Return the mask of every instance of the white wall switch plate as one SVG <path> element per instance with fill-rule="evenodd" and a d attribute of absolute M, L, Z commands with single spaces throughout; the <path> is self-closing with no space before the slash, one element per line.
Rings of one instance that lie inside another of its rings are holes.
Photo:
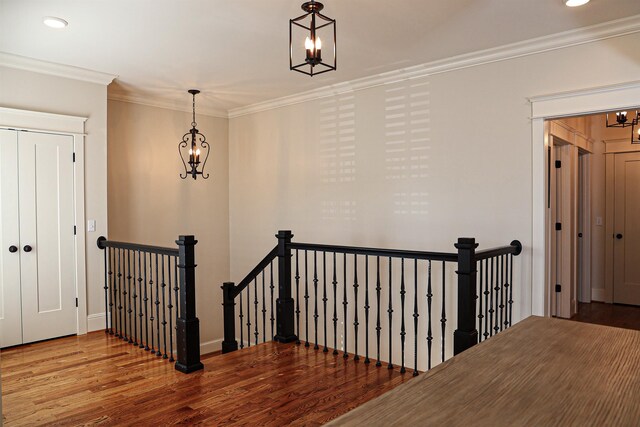
<path fill-rule="evenodd" d="M 96 230 L 96 221 L 94 220 L 88 220 L 87 223 L 87 231 L 90 232 L 95 232 Z"/>
<path fill-rule="evenodd" d="M 603 225 L 603 221 L 602 217 L 598 216 L 596 218 L 596 224 L 597 226 L 601 226 Z"/>

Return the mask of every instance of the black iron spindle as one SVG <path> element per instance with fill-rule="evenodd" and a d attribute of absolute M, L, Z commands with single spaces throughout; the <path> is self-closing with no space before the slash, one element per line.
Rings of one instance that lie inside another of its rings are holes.
<path fill-rule="evenodd" d="M 323 305 L 323 313 L 324 335 L 324 347 L 323 352 L 328 352 L 327 323 L 327 300 L 328 302 L 327 293 L 327 282 L 326 277 L 327 279 L 326 260 L 326 251 L 323 251 L 323 299 L 322 297 Z"/>
<path fill-rule="evenodd" d="M 145 252 L 143 261 L 144 267 L 144 301 L 145 311 L 144 315 L 145 319 L 145 348 L 144 346 L 145 351 L 150 351 L 149 344 L 149 326 L 148 320 L 149 316 L 148 307 L 148 302 L 149 300 L 147 290 L 148 289 L 147 282 L 147 255 Z M 150 266 L 149 269 L 149 273 L 150 281 L 152 275 Z M 148 256 L 151 258 L 151 255 Z"/>
<path fill-rule="evenodd" d="M 136 258 L 136 253 L 140 254 L 138 250 L 134 250 L 132 257 L 133 263 L 133 293 L 132 297 L 133 301 L 132 303 L 133 309 L 133 345 L 138 346 L 138 334 L 137 323 L 138 319 L 137 312 L 137 303 L 138 295 L 137 291 Z"/>
<path fill-rule="evenodd" d="M 151 340 L 150 351 L 155 354 L 154 335 L 154 321 L 155 319 L 153 309 L 154 302 L 153 295 L 153 287 L 154 283 L 153 278 L 154 278 L 153 267 L 153 255 L 151 252 L 149 255 L 149 278 L 150 276 L 149 285 L 149 310 L 150 308 L 149 324 L 147 324 L 147 327 L 150 331 Z M 158 279 L 156 271 L 156 282 Z"/>
<path fill-rule="evenodd" d="M 250 293 L 250 286 L 246 286 L 247 294 L 247 324 L 246 322 L 247 330 L 247 347 L 251 347 L 251 318 L 250 314 L 251 314 Z"/>
<path fill-rule="evenodd" d="M 432 362 L 432 343 L 433 339 L 432 322 L 432 299 L 433 295 L 432 286 L 432 261 L 428 259 L 428 269 L 427 273 L 428 277 L 427 288 L 427 312 L 428 318 L 427 339 L 427 343 L 428 363 L 427 368 L 431 370 Z"/>
<path fill-rule="evenodd" d="M 270 309 L 271 334 L 271 338 L 272 340 L 275 335 L 274 322 L 275 321 L 274 310 L 274 288 L 275 288 L 273 276 L 273 261 L 271 261 L 270 264 L 270 292 L 271 296 Z"/>
<path fill-rule="evenodd" d="M 509 306 L 509 313 L 508 317 L 509 327 L 512 326 L 513 299 L 513 254 L 508 255 L 510 259 L 509 268 L 510 266 L 509 273 L 509 298 L 508 302 Z"/>
<path fill-rule="evenodd" d="M 489 337 L 490 333 L 489 320 L 490 316 L 489 307 L 489 298 L 490 294 L 489 290 L 490 286 L 489 277 L 489 260 L 485 258 L 484 263 L 484 295 L 485 299 L 484 316 L 484 331 L 483 335 L 485 340 Z"/>
<path fill-rule="evenodd" d="M 138 348 L 144 348 L 143 337 L 143 302 L 143 294 L 142 287 L 144 282 L 143 281 L 142 261 L 141 259 L 143 255 L 143 251 L 138 251 L 138 276 L 137 280 L 138 284 L 138 314 L 139 336 L 139 341 Z"/>
<path fill-rule="evenodd" d="M 343 312 L 344 314 L 343 321 L 344 337 L 343 335 L 344 343 L 344 347 L 343 358 L 348 358 L 348 350 L 347 343 L 348 333 L 347 328 L 348 310 L 347 283 L 347 262 L 346 251 L 343 255 L 343 303 Z"/>
<path fill-rule="evenodd" d="M 484 317 L 483 310 L 482 291 L 483 293 L 483 260 L 480 260 L 478 264 L 479 264 L 479 272 L 478 276 L 479 280 L 478 285 L 479 290 L 478 293 L 478 302 L 479 306 L 478 315 L 478 338 L 480 343 L 483 337 L 482 334 L 482 321 Z"/>
<path fill-rule="evenodd" d="M 365 357 L 364 364 L 370 364 L 369 353 L 369 312 L 370 308 L 369 293 L 369 270 L 368 255 L 365 255 L 365 307 L 364 305 L 365 313 Z"/>
<path fill-rule="evenodd" d="M 488 309 L 489 317 L 489 337 L 493 336 L 493 330 L 494 310 L 493 299 L 494 287 L 493 282 L 494 284 L 494 268 L 495 258 L 491 257 L 490 273 L 490 280 L 488 284 L 489 293 L 488 297 L 489 301 L 489 311 Z"/>
<path fill-rule="evenodd" d="M 263 343 L 266 342 L 266 312 L 267 312 L 266 308 L 265 287 L 265 270 L 262 270 L 262 316 L 263 320 L 262 324 L 263 328 L 262 334 L 263 338 Z"/>
<path fill-rule="evenodd" d="M 393 258 L 389 257 L 389 305 L 388 309 L 389 321 L 389 356 L 388 369 L 393 369 L 392 358 L 392 315 L 393 311 L 392 300 L 393 300 L 392 295 L 392 288 L 393 290 L 392 281 L 392 259 Z"/>
<path fill-rule="evenodd" d="M 159 260 L 158 253 L 155 257 L 156 271 L 156 299 L 155 303 L 156 307 L 156 326 L 157 346 L 157 350 L 156 354 L 159 358 L 162 354 L 161 350 L 160 329 L 160 316 L 159 311 L 160 301 L 159 297 L 160 287 L 160 283 L 159 268 L 158 264 Z"/>
<path fill-rule="evenodd" d="M 133 343 L 131 331 L 132 322 L 131 321 L 132 314 L 131 303 L 131 278 L 132 280 L 131 271 L 131 253 L 128 249 L 126 253 L 127 259 L 127 276 L 126 293 L 125 302 L 126 312 L 128 316 L 128 327 L 129 331 L 127 334 L 127 320 L 125 317 L 125 339 L 129 343 Z"/>
<path fill-rule="evenodd" d="M 499 304 L 500 311 L 500 331 L 504 330 L 503 329 L 503 322 L 506 317 L 504 314 L 505 303 L 504 292 L 505 275 L 504 272 L 504 255 L 500 255 L 500 306 Z"/>
<path fill-rule="evenodd" d="M 309 300 L 308 277 L 309 277 L 308 270 L 308 254 L 306 249 L 304 252 L 305 261 L 304 259 L 305 288 L 304 291 L 305 315 L 305 347 L 309 347 L 309 320 L 308 316 L 309 310 Z"/>
<path fill-rule="evenodd" d="M 354 254 L 354 286 L 353 284 L 354 292 L 354 323 L 353 321 L 354 329 L 354 359 L 355 361 L 359 360 L 358 345 L 358 328 L 359 324 L 358 317 L 358 288 L 359 288 L 357 272 L 357 254 Z"/>
<path fill-rule="evenodd" d="M 296 344 L 300 344 L 300 307 L 299 303 L 300 299 L 299 288 L 299 281 L 300 277 L 299 270 L 299 252 L 296 248 L 295 257 L 296 271 L 295 275 L 296 293 L 296 306 L 295 310 L 296 320 Z"/>
<path fill-rule="evenodd" d="M 334 347 L 333 354 L 336 355 L 338 354 L 337 345 L 337 323 L 338 319 L 337 314 L 337 283 L 336 258 L 336 254 L 334 251 L 333 256 L 333 282 L 332 280 L 333 288 L 333 316 L 332 321 L 333 319 L 334 333 Z"/>
<path fill-rule="evenodd" d="M 413 313 L 414 321 L 414 367 L 413 376 L 418 376 L 418 319 L 419 315 L 418 308 L 418 260 L 414 258 L 414 315 Z"/>
<path fill-rule="evenodd" d="M 405 338 L 406 334 L 405 325 L 405 296 L 406 292 L 405 287 L 405 283 L 404 266 L 405 262 L 404 258 L 401 258 L 401 286 L 400 290 L 401 302 L 401 330 L 400 334 L 401 340 L 401 366 L 400 373 L 406 373 L 405 364 Z"/>
<path fill-rule="evenodd" d="M 108 307 L 109 299 L 108 294 L 110 273 L 110 266 L 108 260 L 108 256 L 110 252 L 108 248 L 104 252 L 104 264 L 105 280 L 104 287 L 105 309 L 105 333 L 109 333 L 109 312 Z"/>
<path fill-rule="evenodd" d="M 122 264 L 121 255 L 121 249 L 118 249 L 117 254 L 117 274 L 118 284 L 117 288 L 118 293 L 117 297 L 118 313 L 118 319 L 116 332 L 115 336 L 120 338 L 122 335 L 122 297 L 121 293 L 122 283 L 122 275 L 121 268 Z"/>
<path fill-rule="evenodd" d="M 172 281 L 171 268 L 171 259 L 174 257 L 168 257 L 168 270 L 169 286 L 168 299 L 169 319 L 169 344 L 170 346 L 169 361 L 174 362 L 173 342 L 173 313 L 172 292 L 172 282 L 177 281 L 178 280 L 176 276 L 173 276 L 173 281 Z M 175 259 L 174 262 L 175 265 Z"/>
<path fill-rule="evenodd" d="M 168 358 L 167 349 L 167 331 L 166 310 L 166 292 L 165 269 L 165 255 L 162 255 L 162 286 L 161 284 L 162 292 L 162 323 L 163 331 L 164 351 L 163 358 L 166 359 Z"/>
<path fill-rule="evenodd" d="M 499 305 L 500 285 L 499 287 L 500 265 L 499 259 L 497 256 L 494 258 L 496 264 L 494 288 L 495 293 L 494 294 L 494 304 L 495 302 L 494 309 L 495 309 L 494 316 L 494 323 L 493 330 L 496 335 L 499 331 Z"/>
<path fill-rule="evenodd" d="M 259 303 L 258 298 L 257 275 L 254 279 L 254 316 L 255 320 L 254 331 L 255 345 L 258 345 L 259 341 L 258 308 Z"/>
<path fill-rule="evenodd" d="M 376 258 L 377 267 L 376 284 L 376 288 L 377 312 L 376 327 L 377 349 L 377 359 L 376 366 L 381 367 L 380 345 L 381 347 L 381 291 L 380 268 L 380 258 L 378 255 Z"/>
<path fill-rule="evenodd" d="M 240 349 L 244 349 L 244 345 L 243 328 L 244 328 L 243 321 L 244 317 L 243 310 L 242 295 L 238 296 L 239 303 L 239 307 L 240 335 L 241 335 L 240 340 L 240 346 L 239 344 Z"/>
<path fill-rule="evenodd" d="M 315 335 L 314 348 L 316 350 L 319 348 L 318 343 L 318 316 L 319 318 L 318 311 L 318 286 L 317 263 L 317 251 L 314 251 L 314 275 L 313 279 L 314 293 L 314 315 L 313 313 Z"/>
<path fill-rule="evenodd" d="M 446 288 L 445 277 L 446 269 L 445 260 L 442 263 L 442 305 L 441 322 L 442 336 L 441 340 L 442 342 L 441 357 L 441 361 L 444 362 L 445 358 L 445 349 L 446 339 L 445 341 L 446 333 L 446 321 L 447 323 L 445 306 L 446 300 Z"/>
<path fill-rule="evenodd" d="M 115 292 L 115 282 L 116 278 L 113 273 L 115 261 L 115 250 L 110 248 L 106 248 L 109 252 L 108 256 L 109 262 L 109 320 L 109 334 L 112 335 L 114 334 L 114 318 L 115 310 L 114 306 Z"/>

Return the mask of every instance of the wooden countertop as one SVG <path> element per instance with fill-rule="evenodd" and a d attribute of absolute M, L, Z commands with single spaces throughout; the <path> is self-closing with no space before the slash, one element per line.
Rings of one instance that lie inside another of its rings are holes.
<path fill-rule="evenodd" d="M 536 317 L 529 317 L 511 328 L 451 359 L 435 368 L 338 418 L 330 425 L 377 426 L 403 425 L 410 426 L 433 425 L 460 426 L 540 426 L 555 425 L 640 426 L 640 331 L 636 331 L 564 320 Z"/>

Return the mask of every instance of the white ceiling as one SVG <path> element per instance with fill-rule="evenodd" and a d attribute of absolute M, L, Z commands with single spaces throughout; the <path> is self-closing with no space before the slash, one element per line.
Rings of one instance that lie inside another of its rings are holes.
<path fill-rule="evenodd" d="M 199 100 L 209 108 L 226 110 L 358 78 L 621 18 L 640 13 L 640 0 L 593 0 L 584 7 L 569 8 L 560 0 L 324 0 L 325 14 L 337 20 L 338 42 L 338 70 L 312 78 L 290 71 L 288 57 L 288 19 L 302 14 L 298 0 L 0 0 L 0 50 L 9 53 L 118 75 L 117 83 L 109 91 L 126 92 L 188 103 L 187 89 L 194 87 L 204 91 Z M 58 16 L 70 22 L 65 30 L 53 30 L 41 24 L 43 16 Z"/>

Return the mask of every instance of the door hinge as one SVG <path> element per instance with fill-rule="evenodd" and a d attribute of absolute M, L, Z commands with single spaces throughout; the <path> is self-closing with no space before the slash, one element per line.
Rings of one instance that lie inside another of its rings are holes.
<path fill-rule="evenodd" d="M 555 167 L 556 169 L 561 168 L 561 162 L 560 160 L 556 160 L 555 163 Z"/>
<path fill-rule="evenodd" d="M 560 222 L 556 222 L 558 223 L 555 223 L 555 230 L 557 231 L 561 231 L 562 229 L 562 224 Z"/>
<path fill-rule="evenodd" d="M 78 298 L 76 298 L 75 301 L 76 307 L 78 307 Z"/>
<path fill-rule="evenodd" d="M 560 284 L 556 284 L 555 287 L 555 291 L 556 293 L 560 293 L 561 291 L 561 286 Z"/>
<path fill-rule="evenodd" d="M 74 225 L 74 235 L 78 234 L 77 233 L 77 226 Z"/>
<path fill-rule="evenodd" d="M 76 154 L 74 151 L 73 156 L 73 162 L 76 162 Z"/>

